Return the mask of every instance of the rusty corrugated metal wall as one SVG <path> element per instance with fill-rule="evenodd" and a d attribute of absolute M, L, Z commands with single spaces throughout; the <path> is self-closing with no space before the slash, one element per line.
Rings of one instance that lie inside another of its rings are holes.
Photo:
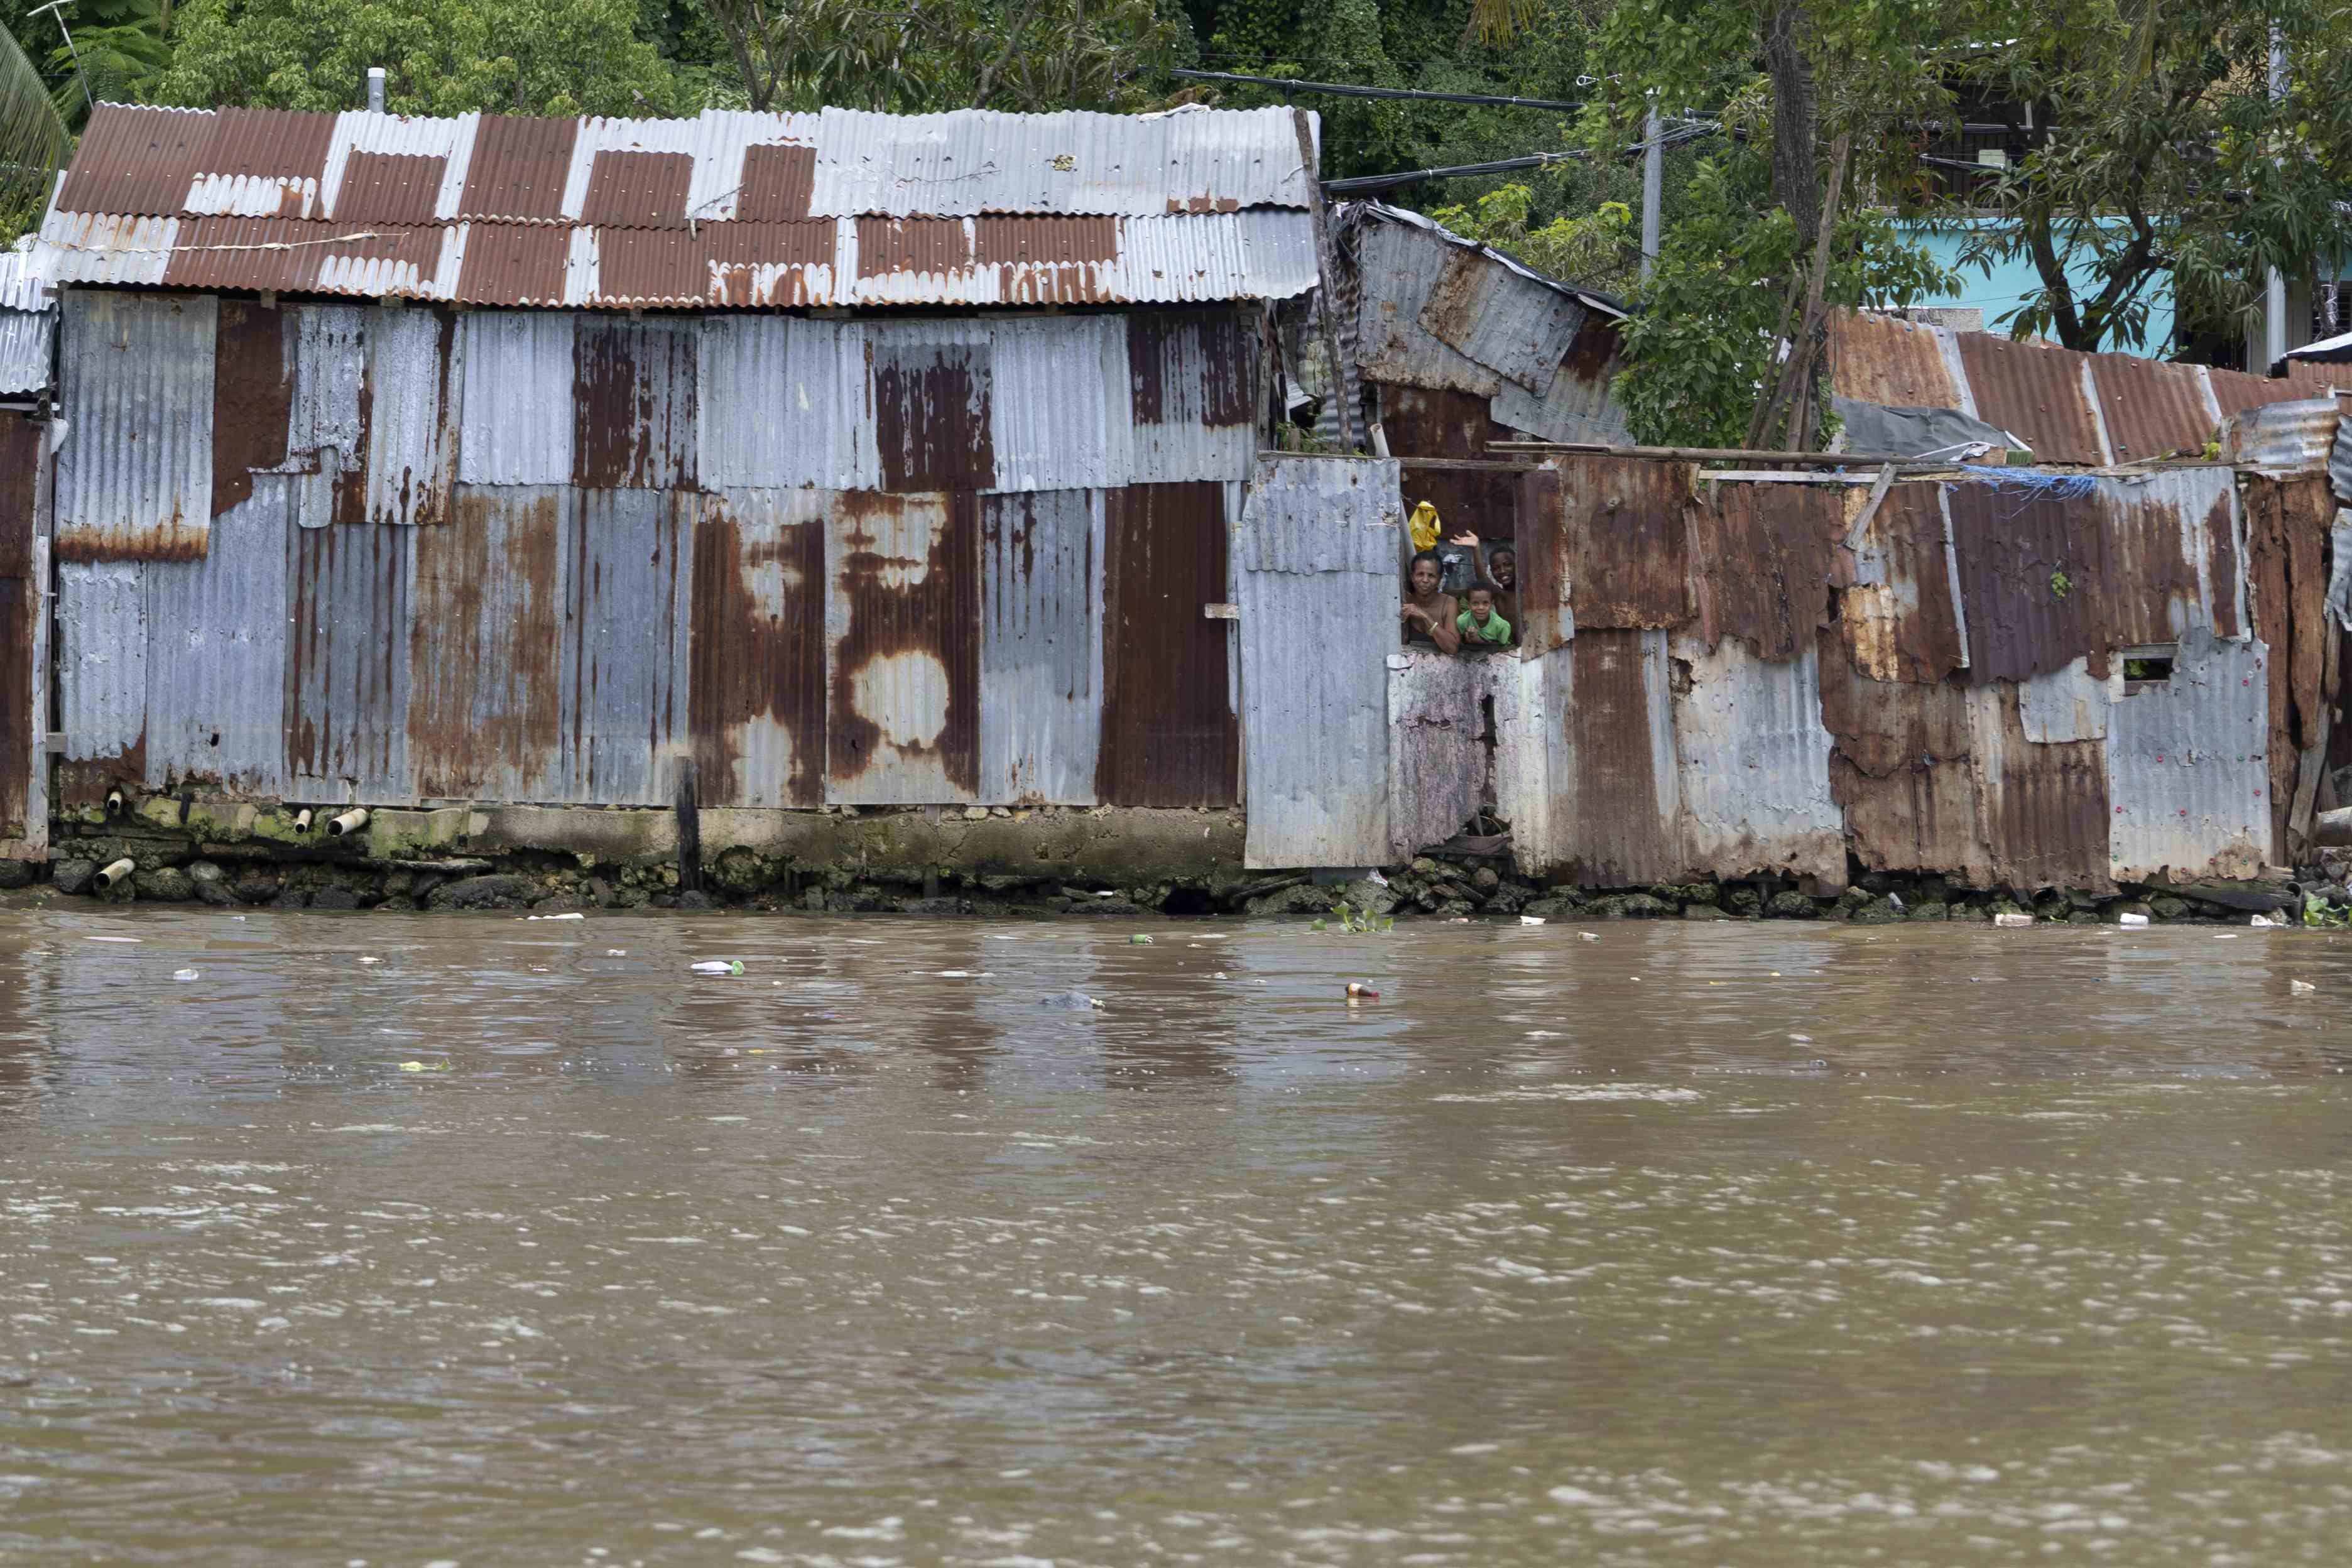
<path fill-rule="evenodd" d="M 1226 598 L 1225 528 L 1254 453 L 1258 342 L 1252 316 L 1230 307 L 1015 321 L 827 321 L 741 317 L 654 320 L 317 303 L 261 304 L 77 293 L 79 438 L 92 454 L 75 480 L 85 513 L 108 495 L 121 526 L 88 527 L 59 583 L 66 786 L 83 802 L 115 785 L 386 805 L 450 800 L 667 805 L 688 756 L 711 805 L 1233 803 L 1239 752 L 1227 624 L 1202 620 L 1202 605 Z M 145 440 L 151 415 L 176 422 L 168 465 L 106 456 Z M 136 520 L 170 501 L 184 521 L 165 560 Z M 1120 685 L 1104 643 L 1125 627 L 1137 638 Z M 135 385 L 115 375 L 132 334 L 143 346 Z M 1185 482 L 1137 485 L 1139 472 L 1185 476 Z"/>

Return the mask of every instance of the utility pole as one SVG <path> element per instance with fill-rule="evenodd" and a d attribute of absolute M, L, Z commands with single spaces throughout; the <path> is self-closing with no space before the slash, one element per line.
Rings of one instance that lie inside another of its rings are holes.
<path fill-rule="evenodd" d="M 61 6 L 71 0 L 50 0 L 49 4 L 36 8 L 26 14 L 28 17 L 45 13 L 51 14 L 58 22 L 78 78 L 84 90 L 86 106 L 94 107 L 95 101 L 68 26 L 62 15 Z"/>
<path fill-rule="evenodd" d="M 1663 162 L 1661 124 L 1654 93 L 1645 116 L 1640 277 L 1645 281 L 1653 275 L 1660 248 Z"/>
<path fill-rule="evenodd" d="M 2267 272 L 2265 305 L 2265 360 L 2262 374 L 2266 374 L 2284 358 L 2288 349 L 2287 295 L 2285 278 L 2279 268 L 2273 265 Z M 2269 95 L 2274 104 L 2284 100 L 2287 87 L 2287 56 L 2282 31 L 2275 23 L 2271 27 L 2268 69 Z M 2274 140 L 2274 158 L 2282 151 Z"/>

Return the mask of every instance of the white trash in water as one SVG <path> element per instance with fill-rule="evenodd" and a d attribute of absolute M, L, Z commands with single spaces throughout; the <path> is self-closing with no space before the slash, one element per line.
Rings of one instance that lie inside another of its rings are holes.
<path fill-rule="evenodd" d="M 2282 920 L 2267 917 L 2257 912 L 2250 918 L 2249 925 L 2252 927 L 2282 927 L 2285 922 Z"/>
<path fill-rule="evenodd" d="M 584 921 L 585 915 L 581 912 L 566 912 L 548 915 L 530 915 L 524 918 L 529 921 Z"/>
<path fill-rule="evenodd" d="M 359 963 L 364 966 L 372 966 L 382 963 L 381 959 L 374 956 L 362 956 L 358 959 Z"/>
<path fill-rule="evenodd" d="M 2133 912 L 2124 912 L 2119 915 L 2118 924 L 2125 927 L 2147 927 L 2151 923 L 2148 916 Z"/>
<path fill-rule="evenodd" d="M 1546 924 L 1545 917 L 1537 917 L 1523 914 L 1519 916 L 1519 923 L 1525 926 L 1540 926 Z"/>
<path fill-rule="evenodd" d="M 741 975 L 744 972 L 744 967 L 740 961 L 701 961 L 689 965 L 693 973 L 709 975 Z"/>
<path fill-rule="evenodd" d="M 200 978 L 200 973 L 193 968 L 184 968 L 174 972 L 173 978 L 176 982 L 194 982 Z"/>
<path fill-rule="evenodd" d="M 2011 911 L 2004 911 L 1995 914 L 1993 923 L 1999 928 L 2027 928 L 2033 924 L 2033 917 L 2025 913 Z"/>
<path fill-rule="evenodd" d="M 1597 933 L 1587 931 L 1580 931 L 1580 938 L 1586 942 L 1598 942 L 1600 938 Z"/>
<path fill-rule="evenodd" d="M 2308 994 L 2316 991 L 2315 984 L 2300 980 L 2291 980 L 2290 984 L 2291 994 Z"/>

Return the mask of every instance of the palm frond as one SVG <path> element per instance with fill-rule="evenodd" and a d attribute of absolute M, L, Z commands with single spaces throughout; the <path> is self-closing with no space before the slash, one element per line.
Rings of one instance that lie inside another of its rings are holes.
<path fill-rule="evenodd" d="M 27 212 L 37 217 L 53 185 L 57 173 L 70 157 L 72 138 L 51 100 L 49 89 L 11 34 L 0 28 L 0 215 L 21 220 Z"/>

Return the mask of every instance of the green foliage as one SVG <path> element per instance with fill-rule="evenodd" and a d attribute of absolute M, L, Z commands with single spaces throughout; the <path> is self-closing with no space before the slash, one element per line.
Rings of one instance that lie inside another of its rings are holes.
<path fill-rule="evenodd" d="M 1688 189 L 1683 219 L 1664 231 L 1657 268 L 1633 294 L 1639 310 L 1623 326 L 1624 370 L 1616 386 L 1637 439 L 1658 444 L 1727 447 L 1743 446 L 1759 387 L 1773 359 L 1799 247 L 1793 220 L 1769 199 L 1761 154 L 1744 147 L 1702 162 Z M 1957 279 L 1896 231 L 1889 213 L 1866 207 L 1840 215 L 1823 296 L 1834 306 L 1874 302 L 1897 309 L 1954 286 Z"/>
<path fill-rule="evenodd" d="M 1339 930 L 1346 934 L 1384 934 L 1393 930 L 1393 917 L 1372 914 L 1369 910 L 1358 910 L 1344 900 L 1335 903 L 1333 912 L 1339 922 Z M 1316 929 L 1323 929 L 1324 922 L 1319 921 L 1316 922 Z"/>
<path fill-rule="evenodd" d="M 1428 216 L 1458 234 L 1504 250 L 1535 270 L 1553 278 L 1621 292 L 1632 287 L 1638 277 L 1639 247 L 1633 209 L 1622 201 L 1603 201 L 1593 212 L 1577 216 L 1559 216 L 1539 228 L 1529 226 L 1533 194 L 1525 184 L 1508 184 L 1478 198 L 1474 208 L 1445 206 L 1433 209 Z"/>
<path fill-rule="evenodd" d="M 2352 909 L 2334 909 L 2324 897 L 2315 892 L 2305 892 L 2303 897 L 2302 921 L 2307 927 L 2317 929 L 2342 929 L 2352 923 Z"/>
<path fill-rule="evenodd" d="M 46 64 L 54 83 L 51 97 L 59 115 L 77 127 L 84 121 L 92 102 L 140 102 L 147 100 L 173 56 L 168 30 L 172 8 L 162 0 L 80 0 L 65 11 L 74 41 L 69 49 L 53 17 L 26 18 L 33 23 L 47 23 Z"/>
<path fill-rule="evenodd" d="M 677 75 L 636 32 L 636 0 L 193 0 L 173 21 L 174 58 L 155 89 L 155 101 L 193 106 L 238 105 L 319 110 L 344 110 L 364 102 L 366 69 L 378 64 L 387 68 L 386 108 L 400 113 L 448 115 L 474 110 L 524 114 L 649 116 L 692 110 Z"/>
<path fill-rule="evenodd" d="M 47 85 L 13 36 L 0 34 L 0 226 L 11 237 L 36 223 L 56 174 L 70 154 L 70 137 L 52 101 Z"/>
<path fill-rule="evenodd" d="M 2049 584 L 2053 597 L 2062 601 L 2069 595 L 2073 585 L 2071 577 L 2061 568 L 2052 573 Z"/>

